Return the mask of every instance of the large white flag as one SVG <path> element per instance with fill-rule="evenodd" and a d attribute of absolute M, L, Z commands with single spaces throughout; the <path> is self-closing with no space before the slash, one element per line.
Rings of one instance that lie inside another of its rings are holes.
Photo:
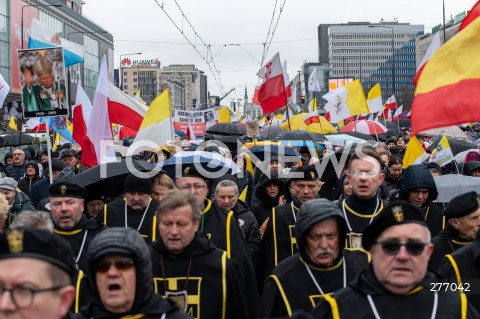
<path fill-rule="evenodd" d="M 318 81 L 316 73 L 317 68 L 315 67 L 311 74 L 310 75 L 308 83 L 308 90 L 312 92 L 319 91 L 317 92 L 321 91 L 319 82 Z"/>
<path fill-rule="evenodd" d="M 10 90 L 10 87 L 6 82 L 1 74 L 0 75 L 0 107 L 2 106 L 4 101 Z"/>

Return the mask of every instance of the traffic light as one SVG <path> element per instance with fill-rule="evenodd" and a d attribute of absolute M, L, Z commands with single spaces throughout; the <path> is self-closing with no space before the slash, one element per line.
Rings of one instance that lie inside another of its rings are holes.
<path fill-rule="evenodd" d="M 305 102 L 305 96 L 301 96 L 301 104 L 304 104 Z"/>

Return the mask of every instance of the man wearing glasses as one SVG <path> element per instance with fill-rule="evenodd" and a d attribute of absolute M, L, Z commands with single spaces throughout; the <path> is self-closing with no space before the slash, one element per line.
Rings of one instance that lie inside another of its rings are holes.
<path fill-rule="evenodd" d="M 385 174 L 381 168 L 382 159 L 373 149 L 363 148 L 351 155 L 348 166 L 347 180 L 349 180 L 352 186 L 352 194 L 342 201 L 338 202 L 346 221 L 348 230 L 347 241 L 347 247 L 352 248 L 361 248 L 362 235 L 366 227 L 372 223 L 373 219 L 381 213 L 384 205 L 381 199 L 377 196 L 377 192 L 384 180 Z"/>
<path fill-rule="evenodd" d="M 77 319 L 102 318 L 163 318 L 172 319 L 191 318 L 179 310 L 173 303 L 165 300 L 153 292 L 152 285 L 152 266 L 148 246 L 135 229 L 118 227 L 107 229 L 96 237 L 92 242 L 88 251 L 88 263 L 91 286 L 95 296 L 88 305 L 80 309 Z"/>
<path fill-rule="evenodd" d="M 75 289 L 70 280 L 76 271 L 72 249 L 67 242 L 47 230 L 35 229 L 17 229 L 8 231 L 0 235 L 0 318 L 49 319 L 59 319 L 65 317 L 75 297 Z"/>
<path fill-rule="evenodd" d="M 157 225 L 155 213 L 158 206 L 157 202 L 152 200 L 151 196 L 152 192 L 152 184 L 150 178 L 140 178 L 131 173 L 125 179 L 124 188 L 125 194 L 124 198 L 119 198 L 105 205 L 103 216 L 97 217 L 108 227 L 128 227 L 138 230 L 147 243 L 156 239 L 156 229 Z"/>
<path fill-rule="evenodd" d="M 7 165 L 6 171 L 7 175 L 12 178 L 18 181 L 23 177 L 24 177 L 26 168 L 25 153 L 22 149 L 18 148 L 14 150 L 12 154 L 13 158 L 13 164 L 8 166 Z"/>
<path fill-rule="evenodd" d="M 359 274 L 356 279 L 343 288 L 325 297 L 314 311 L 316 318 L 450 318 L 478 318 L 478 314 L 474 308 L 468 304 L 463 291 L 456 289 L 438 289 L 438 283 L 444 282 L 436 275 L 427 271 L 428 261 L 433 251 L 433 246 L 429 230 L 425 222 L 422 210 L 406 201 L 394 201 L 388 205 L 382 213 L 366 228 L 362 239 L 363 247 L 371 253 L 371 266 Z"/>

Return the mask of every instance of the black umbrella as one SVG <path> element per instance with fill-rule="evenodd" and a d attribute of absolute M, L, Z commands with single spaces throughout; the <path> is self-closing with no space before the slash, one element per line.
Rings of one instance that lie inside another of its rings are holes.
<path fill-rule="evenodd" d="M 250 152 L 251 152 L 262 161 L 263 161 L 267 158 L 272 155 L 277 156 L 283 156 L 281 155 L 290 156 L 297 156 L 300 160 L 302 157 L 299 152 L 291 147 L 279 144 L 264 144 L 260 145 L 254 146 L 250 148 Z"/>
<path fill-rule="evenodd" d="M 477 148 L 477 146 L 475 143 L 463 140 L 458 139 L 451 137 L 447 137 L 447 139 L 451 148 L 453 155 L 455 155 L 463 151 L 464 151 Z M 438 140 L 433 143 L 429 146 L 429 150 L 433 151 L 440 141 L 441 139 L 440 137 Z"/>
<path fill-rule="evenodd" d="M 12 146 L 27 145 L 32 144 L 32 143 L 34 139 L 33 137 L 25 133 L 20 134 L 18 131 L 17 133 L 7 134 L 9 135 L 4 135 L 0 141 L 0 146 Z"/>
<path fill-rule="evenodd" d="M 301 130 L 296 130 L 292 131 L 286 131 L 278 136 L 278 140 L 292 140 L 290 141 L 297 140 L 308 140 L 313 141 L 313 139 L 312 135 L 309 134 L 309 132 Z"/>
<path fill-rule="evenodd" d="M 410 128 L 411 126 L 411 120 L 407 118 L 403 118 L 398 120 L 399 123 L 397 125 L 401 127 L 406 127 Z"/>
<path fill-rule="evenodd" d="M 240 126 L 233 123 L 219 123 L 210 127 L 206 132 L 207 133 L 218 135 L 234 135 L 238 136 L 245 135 L 247 134 L 246 130 Z"/>
<path fill-rule="evenodd" d="M 240 141 L 243 145 L 243 139 L 233 135 L 232 136 L 224 135 L 218 135 L 207 133 L 205 137 L 205 141 L 218 141 L 224 144 L 226 145 L 231 152 L 236 154 L 237 148 L 237 141 Z M 219 142 L 219 146 L 222 146 L 221 145 Z"/>
<path fill-rule="evenodd" d="M 279 125 L 266 125 L 262 128 L 261 135 L 263 137 L 269 139 L 277 139 L 278 136 L 287 131 L 284 129 Z"/>
<path fill-rule="evenodd" d="M 97 192 L 100 190 L 107 198 L 114 198 L 123 194 L 124 192 L 124 183 L 126 178 L 131 171 L 131 170 L 127 165 L 128 161 L 123 158 L 120 162 L 108 163 L 93 167 L 82 172 L 72 177 L 70 181 L 86 188 L 87 192 Z M 133 160 L 131 164 L 133 165 L 133 169 L 142 172 L 147 172 L 155 169 L 155 165 L 142 160 Z M 102 172 L 104 172 L 106 176 L 101 176 Z"/>

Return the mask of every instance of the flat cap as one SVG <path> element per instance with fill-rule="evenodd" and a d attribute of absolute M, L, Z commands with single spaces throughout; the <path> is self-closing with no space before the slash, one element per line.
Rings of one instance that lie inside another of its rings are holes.
<path fill-rule="evenodd" d="M 71 156 L 76 157 L 76 151 L 72 149 L 65 149 L 61 151 L 61 158 L 65 157 L 66 156 Z"/>
<path fill-rule="evenodd" d="M 18 186 L 18 182 L 14 179 L 10 177 L 2 177 L 4 178 L 0 178 L 0 189 L 15 190 L 16 190 L 17 186 Z"/>
<path fill-rule="evenodd" d="M 368 250 L 382 232 L 388 228 L 393 226 L 411 223 L 415 223 L 426 226 L 423 211 L 418 207 L 409 203 L 408 201 L 400 200 L 391 202 L 387 207 L 377 215 L 369 226 L 364 231 L 362 239 L 363 249 Z"/>
<path fill-rule="evenodd" d="M 480 208 L 480 200 L 477 193 L 475 191 L 472 191 L 459 195 L 450 200 L 445 209 L 443 214 L 448 218 L 457 218 L 465 216 L 470 214 L 474 212 Z"/>
<path fill-rule="evenodd" d="M 77 184 L 69 182 L 70 181 L 65 180 L 61 180 L 53 183 L 50 185 L 49 190 L 50 197 L 67 197 L 84 198 L 86 192 L 85 188 Z"/>
<path fill-rule="evenodd" d="M 47 230 L 39 229 L 13 229 L 0 234 L 0 259 L 17 258 L 30 258 L 42 260 L 52 264 L 62 269 L 72 277 L 76 271 L 76 266 L 74 260 L 74 253 L 69 243 L 59 236 Z"/>

